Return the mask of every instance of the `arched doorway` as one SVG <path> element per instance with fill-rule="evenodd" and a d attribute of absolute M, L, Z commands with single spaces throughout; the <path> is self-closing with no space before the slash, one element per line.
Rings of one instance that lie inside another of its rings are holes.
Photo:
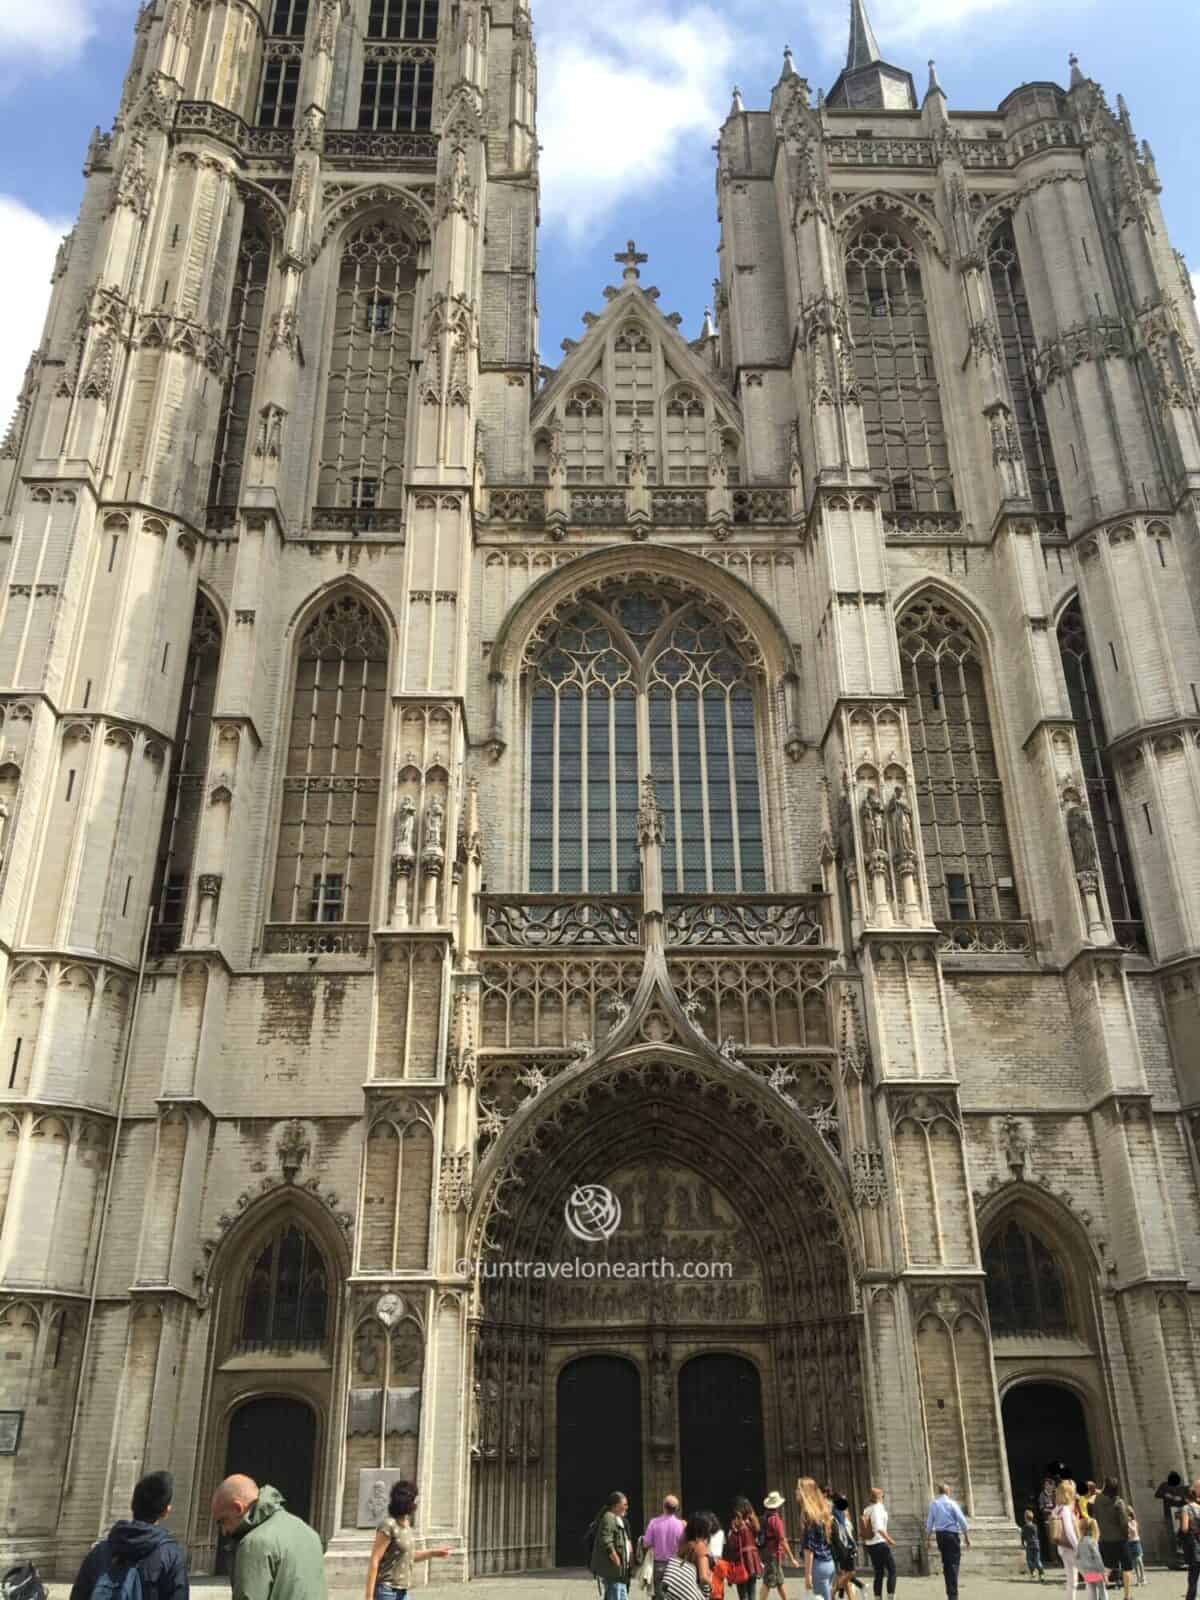
<path fill-rule="evenodd" d="M 311 1522 L 317 1431 L 317 1418 L 312 1408 L 301 1400 L 282 1396 L 268 1396 L 252 1399 L 236 1409 L 229 1423 L 224 1472 L 246 1474 L 261 1485 L 270 1484 L 280 1491 L 290 1512 Z M 229 1571 L 228 1540 L 220 1540 L 217 1572 Z"/>
<path fill-rule="evenodd" d="M 758 1506 L 767 1490 L 761 1383 L 758 1370 L 751 1361 L 735 1354 L 718 1353 L 699 1356 L 685 1363 L 679 1374 L 679 1413 L 683 1503 L 687 1510 L 712 1509 L 726 1525 L 734 1497 L 744 1495 Z"/>
<path fill-rule="evenodd" d="M 572 1361 L 560 1372 L 557 1388 L 557 1466 L 555 1562 L 560 1567 L 579 1567 L 585 1564 L 585 1531 L 611 1491 L 623 1490 L 630 1500 L 629 1525 L 634 1535 L 642 1526 L 642 1499 L 641 1384 L 638 1369 L 626 1359 L 595 1354 Z"/>
<path fill-rule="evenodd" d="M 1080 1484 L 1094 1475 L 1087 1425 L 1082 1403 L 1073 1389 L 1053 1382 L 1018 1383 L 1007 1390 L 1002 1401 L 1002 1418 L 1015 1517 L 1020 1522 L 1027 1507 L 1035 1507 L 1048 1463 L 1063 1462 L 1071 1476 Z"/>

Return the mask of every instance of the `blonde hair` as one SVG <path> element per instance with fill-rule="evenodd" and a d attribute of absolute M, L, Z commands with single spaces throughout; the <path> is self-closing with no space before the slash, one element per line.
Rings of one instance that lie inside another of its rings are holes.
<path fill-rule="evenodd" d="M 804 1525 L 820 1525 L 827 1540 L 831 1532 L 832 1512 L 827 1500 L 811 1477 L 803 1477 L 797 1480 L 796 1499 Z"/>
<path fill-rule="evenodd" d="M 1067 1477 L 1058 1482 L 1055 1493 L 1055 1505 L 1060 1506 L 1074 1505 L 1077 1498 L 1077 1491 L 1075 1482 Z"/>
<path fill-rule="evenodd" d="M 1032 1509 L 1026 1509 L 1024 1513 L 1024 1521 L 1031 1524 L 1034 1520 L 1034 1513 Z"/>

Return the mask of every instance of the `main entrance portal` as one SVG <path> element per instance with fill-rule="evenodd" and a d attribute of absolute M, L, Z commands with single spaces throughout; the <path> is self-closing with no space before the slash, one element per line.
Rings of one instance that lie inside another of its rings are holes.
<path fill-rule="evenodd" d="M 761 1385 L 757 1368 L 746 1358 L 730 1354 L 715 1354 L 696 1357 L 683 1365 L 679 1379 L 679 1412 L 683 1502 L 686 1510 L 713 1510 L 726 1527 L 734 1499 L 741 1494 L 760 1505 L 766 1482 L 766 1461 Z"/>
<path fill-rule="evenodd" d="M 755 1502 L 805 1471 L 860 1500 L 869 1485 L 859 1314 L 854 1309 L 839 1216 L 820 1172 L 820 1152 L 771 1121 L 771 1109 L 742 1102 L 732 1075 L 706 1079 L 692 1066 L 665 1063 L 657 1050 L 587 1082 L 542 1134 L 526 1165 L 518 1151 L 485 1228 L 481 1255 L 501 1267 L 482 1272 L 475 1353 L 470 1556 L 473 1575 L 583 1564 L 585 1529 L 609 1492 L 628 1494 L 635 1537 L 668 1493 L 681 1494 L 688 1509 L 711 1509 L 726 1521 L 734 1498 L 743 1492 Z M 571 1233 L 563 1207 L 582 1184 L 608 1188 L 620 1223 L 609 1236 L 593 1239 Z M 508 1261 L 550 1264 L 554 1271 L 501 1270 Z"/>
<path fill-rule="evenodd" d="M 629 1526 L 635 1535 L 644 1526 L 642 1499 L 641 1384 L 638 1370 L 629 1360 L 599 1355 L 573 1360 L 560 1372 L 557 1388 L 556 1514 L 555 1562 L 557 1566 L 578 1567 L 585 1564 L 585 1532 L 611 1492 L 621 1489 L 629 1499 Z"/>

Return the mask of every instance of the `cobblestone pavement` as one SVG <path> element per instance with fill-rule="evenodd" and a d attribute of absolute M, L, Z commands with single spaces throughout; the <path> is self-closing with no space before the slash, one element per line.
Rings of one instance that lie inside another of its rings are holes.
<path fill-rule="evenodd" d="M 477 1579 L 469 1585 L 470 1600 L 595 1600 L 595 1582 L 584 1572 L 556 1571 L 511 1577 Z M 960 1589 L 961 1600 L 1017 1600 L 1022 1591 L 1038 1588 L 1040 1593 L 1064 1600 L 1065 1587 L 1060 1573 L 1056 1578 L 1048 1574 L 1042 1585 L 1032 1584 L 1018 1568 L 1019 1552 L 1011 1576 L 963 1574 Z M 1151 1568 L 1144 1588 L 1135 1588 L 1135 1600 L 1183 1600 L 1186 1578 L 1183 1573 Z M 897 1600 L 944 1600 L 944 1589 L 940 1577 L 900 1577 Z M 423 1600 L 464 1600 L 464 1586 L 433 1584 L 418 1588 Z M 208 1600 L 220 1600 L 230 1592 L 225 1580 L 200 1578 L 192 1586 Z M 798 1574 L 787 1577 L 788 1600 L 805 1600 L 803 1583 Z M 49 1586 L 51 1600 L 66 1600 L 70 1584 L 54 1583 Z M 343 1588 L 333 1592 L 339 1597 L 360 1596 L 361 1590 Z M 870 1600 L 870 1586 L 860 1593 L 859 1600 Z M 1119 1600 L 1120 1590 L 1112 1590 L 1109 1595 Z M 1084 1589 L 1078 1589 L 1078 1600 L 1083 1600 Z"/>

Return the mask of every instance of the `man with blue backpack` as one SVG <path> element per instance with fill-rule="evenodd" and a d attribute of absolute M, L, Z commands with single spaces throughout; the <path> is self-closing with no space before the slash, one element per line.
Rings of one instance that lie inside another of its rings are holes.
<path fill-rule="evenodd" d="M 163 1524 L 171 1510 L 174 1485 L 171 1473 L 159 1470 L 141 1478 L 132 1495 L 132 1520 L 117 1521 L 105 1539 L 93 1546 L 82 1564 L 71 1591 L 70 1600 L 188 1600 L 189 1584 L 185 1555 Z"/>

